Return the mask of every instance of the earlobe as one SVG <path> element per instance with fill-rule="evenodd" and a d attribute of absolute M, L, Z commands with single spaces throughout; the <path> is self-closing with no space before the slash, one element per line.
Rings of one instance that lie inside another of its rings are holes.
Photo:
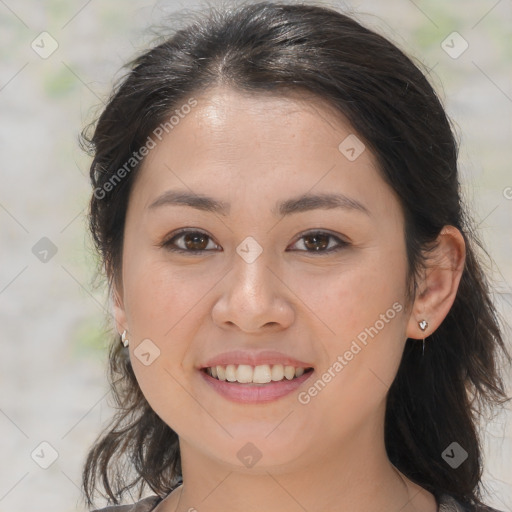
<path fill-rule="evenodd" d="M 416 296 L 409 320 L 406 333 L 408 338 L 421 339 L 431 335 L 439 326 L 447 315 L 455 300 L 458 288 L 464 268 L 465 260 L 465 241 L 459 230 L 453 226 L 444 226 L 438 237 L 436 248 L 429 252 L 422 280 L 418 287 L 419 291 Z M 428 326 L 424 331 L 422 322 L 426 322 Z"/>
<path fill-rule="evenodd" d="M 111 299 L 113 311 L 113 314 L 116 326 L 116 329 L 120 334 L 128 330 L 127 325 L 126 313 L 125 311 L 123 302 L 118 292 L 114 286 L 111 295 Z"/>

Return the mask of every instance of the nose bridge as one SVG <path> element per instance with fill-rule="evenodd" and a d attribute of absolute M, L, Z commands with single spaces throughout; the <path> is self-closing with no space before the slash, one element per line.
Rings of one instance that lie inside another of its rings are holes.
<path fill-rule="evenodd" d="M 254 237 L 250 236 L 243 240 L 236 249 L 236 255 L 233 265 L 233 279 L 231 285 L 234 291 L 242 294 L 245 302 L 254 300 L 260 303 L 272 294 L 272 273 L 268 268 L 271 263 L 269 260 L 270 252 L 268 248 L 264 249 Z"/>
<path fill-rule="evenodd" d="M 292 321 L 292 310 L 285 305 L 281 292 L 280 280 L 273 275 L 279 271 L 272 268 L 272 257 L 270 249 L 265 249 L 252 237 L 246 237 L 236 249 L 232 270 L 221 297 L 215 306 L 213 312 L 216 322 L 223 324 L 235 324 L 243 331 L 254 331 L 268 324 L 285 326 Z"/>

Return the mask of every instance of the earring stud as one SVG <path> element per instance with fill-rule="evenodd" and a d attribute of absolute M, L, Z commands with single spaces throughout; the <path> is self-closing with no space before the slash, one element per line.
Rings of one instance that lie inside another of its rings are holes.
<path fill-rule="evenodd" d="M 418 322 L 418 324 L 421 330 L 424 331 L 426 330 L 428 326 L 428 322 L 425 320 L 421 320 L 423 321 Z M 423 338 L 422 343 L 422 357 L 424 356 L 425 340 L 425 338 Z"/>
<path fill-rule="evenodd" d="M 126 330 L 124 330 L 121 336 L 121 340 L 123 344 L 124 347 L 127 347 L 129 343 L 129 341 L 126 337 Z"/>

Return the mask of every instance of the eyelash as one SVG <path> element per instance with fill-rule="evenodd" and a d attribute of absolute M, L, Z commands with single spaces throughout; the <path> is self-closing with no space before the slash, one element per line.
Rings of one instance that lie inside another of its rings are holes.
<path fill-rule="evenodd" d="M 212 238 L 206 233 L 202 231 L 189 229 L 183 229 L 174 234 L 168 239 L 163 241 L 159 246 L 164 248 L 169 251 L 193 255 L 198 255 L 202 253 L 212 251 L 211 249 L 195 250 L 188 250 L 175 247 L 175 240 L 186 234 L 198 234 L 206 236 L 212 242 Z M 340 250 L 345 248 L 351 244 L 330 233 L 325 231 L 317 230 L 319 231 L 310 231 L 302 234 L 294 244 L 306 237 L 311 237 L 315 235 L 326 235 L 331 239 L 335 239 L 339 246 L 330 249 L 315 251 L 301 250 L 301 252 L 305 252 L 309 254 L 315 254 L 324 255 L 339 251 Z"/>

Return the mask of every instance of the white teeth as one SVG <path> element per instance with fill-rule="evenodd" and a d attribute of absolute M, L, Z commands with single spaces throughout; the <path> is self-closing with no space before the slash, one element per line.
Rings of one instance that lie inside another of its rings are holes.
<path fill-rule="evenodd" d="M 244 383 L 253 383 L 264 384 L 274 381 L 291 380 L 304 374 L 305 368 L 279 364 L 273 365 L 259 365 L 255 367 L 243 364 L 239 365 L 230 364 L 226 366 L 218 365 L 207 369 L 207 373 L 218 380 L 224 381 Z"/>
<path fill-rule="evenodd" d="M 253 370 L 251 366 L 249 365 L 239 365 L 237 369 L 236 370 L 236 380 L 241 383 L 249 383 L 253 381 Z"/>
<path fill-rule="evenodd" d="M 290 380 L 294 378 L 295 374 L 295 368 L 292 366 L 285 366 L 284 369 L 284 375 L 286 379 Z"/>
<path fill-rule="evenodd" d="M 284 370 L 283 365 L 279 364 L 272 366 L 271 375 L 272 381 L 279 381 L 283 379 L 284 377 Z"/>
<path fill-rule="evenodd" d="M 266 383 L 271 382 L 271 370 L 269 365 L 262 365 L 254 367 L 254 371 L 252 381 L 255 383 Z"/>
<path fill-rule="evenodd" d="M 222 381 L 225 381 L 226 379 L 225 368 L 222 366 L 216 366 L 217 376 L 218 379 Z"/>
<path fill-rule="evenodd" d="M 236 366 L 234 365 L 228 365 L 227 364 L 225 373 L 226 379 L 227 381 L 232 382 L 236 381 Z"/>

